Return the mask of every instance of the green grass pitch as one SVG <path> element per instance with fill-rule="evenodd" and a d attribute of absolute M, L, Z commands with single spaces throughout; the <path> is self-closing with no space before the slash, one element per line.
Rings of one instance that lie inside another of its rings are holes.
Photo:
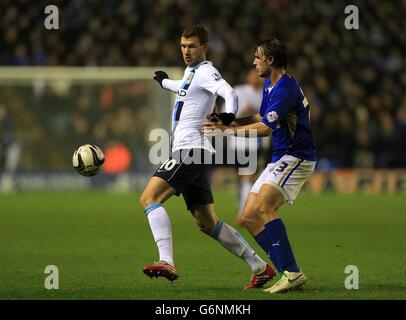
<path fill-rule="evenodd" d="M 270 295 L 258 290 L 242 290 L 252 274 L 244 262 L 226 251 L 215 241 L 198 231 L 181 198 L 171 199 L 165 206 L 172 220 L 175 261 L 181 274 L 180 278 L 172 283 L 163 278 L 150 279 L 141 272 L 142 267 L 157 259 L 157 250 L 145 216 L 138 202 L 139 193 L 112 193 L 101 191 L 86 192 L 24 192 L 11 195 L 0 195 L 0 299 L 202 299 L 235 299 L 239 300 L 280 299 L 406 299 L 406 281 L 404 275 L 406 271 L 406 199 L 404 195 L 341 195 L 329 194 L 315 195 L 301 193 L 293 206 L 285 206 L 279 211 L 285 222 L 298 263 L 310 280 L 304 291 L 279 295 Z M 233 225 L 236 203 L 234 193 L 226 191 L 215 191 L 215 207 L 221 219 Z M 48 290 L 44 288 L 45 275 L 44 270 L 47 265 L 56 265 L 59 270 L 59 290 Z M 356 265 L 359 270 L 359 290 L 346 290 L 344 283 L 346 276 L 344 270 L 347 265 Z M 239 230 L 261 256 L 266 256 L 245 229 Z"/>

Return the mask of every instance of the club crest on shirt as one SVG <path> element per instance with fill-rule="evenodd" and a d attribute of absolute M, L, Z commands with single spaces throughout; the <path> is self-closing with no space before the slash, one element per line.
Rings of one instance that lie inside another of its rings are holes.
<path fill-rule="evenodd" d="M 216 81 L 220 80 L 222 78 L 221 75 L 217 74 L 219 73 L 215 73 L 211 75 L 214 79 Z"/>
<path fill-rule="evenodd" d="M 268 122 L 273 122 L 277 120 L 278 120 L 278 116 L 277 112 L 273 111 L 271 111 L 266 114 L 266 115 Z"/>

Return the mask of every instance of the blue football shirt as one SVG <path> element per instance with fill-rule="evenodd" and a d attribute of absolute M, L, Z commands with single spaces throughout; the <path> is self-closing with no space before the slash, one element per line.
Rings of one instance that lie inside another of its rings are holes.
<path fill-rule="evenodd" d="M 316 151 L 316 145 L 311 131 L 309 117 L 309 105 L 301 89 L 294 78 L 285 73 L 271 89 L 270 80 L 266 79 L 264 84 L 263 95 L 260 111 L 262 118 L 262 122 L 273 129 L 272 135 L 273 151 L 272 162 L 277 162 L 283 155 L 291 155 L 301 159 L 316 161 L 317 156 Z"/>

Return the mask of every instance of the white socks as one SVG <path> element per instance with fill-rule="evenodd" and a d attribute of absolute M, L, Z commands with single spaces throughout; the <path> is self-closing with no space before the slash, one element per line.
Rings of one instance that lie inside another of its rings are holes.
<path fill-rule="evenodd" d="M 164 261 L 173 265 L 174 265 L 173 257 L 172 234 L 171 225 L 169 217 L 165 209 L 158 203 L 154 203 L 145 208 L 145 212 L 147 216 L 151 230 L 159 251 L 159 260 Z"/>
<path fill-rule="evenodd" d="M 212 236 L 214 238 L 218 241 L 228 250 L 245 261 L 250 267 L 253 273 L 258 273 L 264 271 L 266 267 L 266 262 L 262 260 L 242 237 L 239 232 L 229 225 L 220 221 L 216 224 L 216 228 Z"/>
<path fill-rule="evenodd" d="M 214 238 L 218 241 L 228 250 L 245 261 L 250 267 L 253 273 L 259 273 L 266 269 L 266 262 L 262 260 L 242 237 L 239 232 L 229 225 L 220 221 L 219 221 L 212 236 Z M 145 209 L 151 230 L 159 251 L 159 260 L 174 265 L 173 256 L 172 233 L 170 219 L 165 209 L 159 203 L 155 203 L 145 208 Z"/>

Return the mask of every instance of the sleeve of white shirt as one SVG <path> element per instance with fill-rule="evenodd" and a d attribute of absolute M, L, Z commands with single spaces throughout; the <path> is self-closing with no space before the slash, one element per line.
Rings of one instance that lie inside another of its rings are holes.
<path fill-rule="evenodd" d="M 180 88 L 182 84 L 182 80 L 175 80 L 167 79 L 163 79 L 162 84 L 163 88 L 164 88 L 173 92 L 177 93 Z"/>
<path fill-rule="evenodd" d="M 200 86 L 204 89 L 212 93 L 213 94 L 217 94 L 217 90 L 225 83 L 227 83 L 222 77 L 216 68 L 209 66 L 205 67 L 205 66 L 200 67 L 203 69 L 199 74 Z"/>
<path fill-rule="evenodd" d="M 225 112 L 232 113 L 236 114 L 238 110 L 238 98 L 232 87 L 223 79 L 219 72 L 215 68 L 211 67 L 206 71 L 202 74 L 201 87 L 213 94 L 221 96 L 225 101 Z"/>
<path fill-rule="evenodd" d="M 238 97 L 233 88 L 226 82 L 217 90 L 217 94 L 223 98 L 225 102 L 225 112 L 230 113 L 234 113 L 232 114 L 236 115 L 238 111 Z"/>

